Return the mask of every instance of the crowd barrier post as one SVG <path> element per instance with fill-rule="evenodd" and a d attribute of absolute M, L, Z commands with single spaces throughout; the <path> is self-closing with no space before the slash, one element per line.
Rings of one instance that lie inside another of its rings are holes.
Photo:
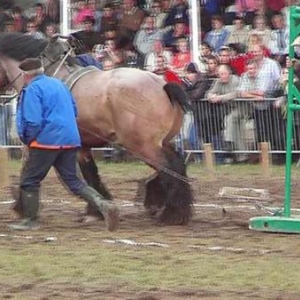
<path fill-rule="evenodd" d="M 0 189 L 5 187 L 9 184 L 8 163 L 8 149 L 3 147 L 0 147 L 0 167 L 1 165 L 0 174 Z"/>
<path fill-rule="evenodd" d="M 260 151 L 261 149 L 260 158 L 262 170 L 262 172 L 265 177 L 269 177 L 270 175 L 270 161 L 269 146 L 269 142 L 261 142 L 260 145 Z"/>
<path fill-rule="evenodd" d="M 204 154 L 205 166 L 211 177 L 215 176 L 214 175 L 214 171 L 215 171 L 214 167 L 215 165 L 215 161 L 214 157 L 212 144 L 208 143 L 203 145 Z"/>

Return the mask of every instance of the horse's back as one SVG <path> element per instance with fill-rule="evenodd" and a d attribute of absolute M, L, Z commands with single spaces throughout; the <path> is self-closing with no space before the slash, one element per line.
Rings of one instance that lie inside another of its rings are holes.
<path fill-rule="evenodd" d="M 164 89 L 165 81 L 156 75 L 142 70 L 126 68 L 120 68 L 109 71 L 105 71 L 93 72 L 85 76 L 74 86 L 74 95 L 79 107 L 79 126 L 84 123 L 84 126 L 90 127 L 98 136 L 102 136 L 108 140 L 117 142 L 123 145 L 132 139 L 139 140 L 139 143 L 147 143 L 147 140 L 154 139 L 159 143 L 169 134 L 173 126 L 176 111 L 167 94 Z"/>

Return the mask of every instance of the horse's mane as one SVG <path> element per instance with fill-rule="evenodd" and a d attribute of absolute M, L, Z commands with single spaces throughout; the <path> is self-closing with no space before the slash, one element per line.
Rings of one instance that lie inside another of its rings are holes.
<path fill-rule="evenodd" d="M 22 33 L 0 33 L 0 53 L 13 59 L 19 61 L 21 61 L 27 58 L 34 58 L 38 57 L 47 46 L 48 45 L 48 41 L 44 39 L 36 39 L 30 35 L 26 35 Z"/>

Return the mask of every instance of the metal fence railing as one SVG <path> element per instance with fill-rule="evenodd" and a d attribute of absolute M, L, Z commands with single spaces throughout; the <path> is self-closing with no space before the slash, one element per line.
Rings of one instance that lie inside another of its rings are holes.
<path fill-rule="evenodd" d="M 212 144 L 214 153 L 219 154 L 230 152 L 243 154 L 258 153 L 260 150 L 259 143 L 268 141 L 270 153 L 285 153 L 286 149 L 286 122 L 285 101 L 278 105 L 278 99 L 266 99 L 262 101 L 255 101 L 247 99 L 238 99 L 224 103 L 211 103 L 206 98 L 192 103 L 193 112 L 185 115 L 184 123 L 180 134 L 175 139 L 177 147 L 184 152 L 200 153 L 203 152 L 203 145 L 208 143 Z M 15 125 L 15 119 L 16 95 L 10 96 L 0 96 L 0 147 L 8 146 L 13 147 L 22 146 L 17 136 Z M 293 145 L 293 153 L 300 153 L 300 112 L 295 112 L 294 116 Z M 114 148 L 109 147 L 102 150 L 108 152 Z"/>
<path fill-rule="evenodd" d="M 265 142 L 269 143 L 269 148 L 271 153 L 285 153 L 286 149 L 286 103 L 283 99 L 273 98 L 260 101 L 255 101 L 247 99 L 238 99 L 224 103 L 212 103 L 205 99 L 193 102 L 193 113 L 187 114 L 182 128 L 181 133 L 177 139 L 177 145 L 183 151 L 199 153 L 203 152 L 203 144 L 211 143 L 215 153 L 222 153 L 226 152 L 239 153 L 256 153 L 260 151 L 260 143 Z M 293 145 L 293 152 L 300 152 L 300 115 L 296 111 L 294 116 Z"/>

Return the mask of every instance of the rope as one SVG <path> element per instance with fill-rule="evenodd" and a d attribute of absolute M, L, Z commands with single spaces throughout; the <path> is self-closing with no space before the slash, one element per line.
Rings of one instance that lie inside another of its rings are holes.
<path fill-rule="evenodd" d="M 156 167 L 158 171 L 159 170 L 164 172 L 167 174 L 171 175 L 171 176 L 180 180 L 184 182 L 189 184 L 191 183 L 191 179 L 189 179 L 186 177 L 168 168 L 163 166 L 157 162 L 153 160 L 146 158 L 136 152 L 132 151 L 129 149 L 125 147 L 124 147 L 128 153 L 129 152 L 132 155 L 141 160 L 151 165 Z M 103 137 L 88 129 L 81 126 L 79 126 L 79 129 L 84 131 L 94 136 L 95 137 L 105 141 L 106 142 L 110 143 L 110 140 Z"/>

